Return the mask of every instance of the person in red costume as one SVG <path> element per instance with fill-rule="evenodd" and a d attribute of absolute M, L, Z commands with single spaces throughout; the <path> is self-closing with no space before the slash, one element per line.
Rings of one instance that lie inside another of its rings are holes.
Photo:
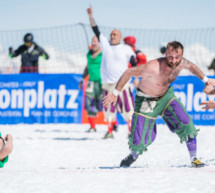
<path fill-rule="evenodd" d="M 136 55 L 136 59 L 137 65 L 146 64 L 147 62 L 147 58 L 145 54 L 139 50 L 135 48 L 137 47 L 135 46 L 136 42 L 136 38 L 133 36 L 128 36 L 124 38 L 124 43 L 132 47 L 132 48 Z M 129 66 L 130 67 L 131 67 L 130 63 Z"/>
<path fill-rule="evenodd" d="M 136 45 L 136 38 L 133 36 L 128 36 L 124 38 L 124 43 L 130 46 L 131 46 L 131 47 L 135 53 L 136 54 L 136 58 L 135 59 L 138 67 L 138 65 L 146 64 L 147 62 L 147 58 L 145 54 L 141 51 L 137 49 L 136 48 L 135 43 Z M 137 78 L 135 78 L 133 82 L 134 87 L 137 88 L 137 87 L 139 83 L 139 79 Z M 132 67 L 130 63 L 129 64 L 129 68 L 131 68 Z"/>

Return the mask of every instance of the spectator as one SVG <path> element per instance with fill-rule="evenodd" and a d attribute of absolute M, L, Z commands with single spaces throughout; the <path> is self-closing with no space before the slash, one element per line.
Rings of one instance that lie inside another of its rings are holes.
<path fill-rule="evenodd" d="M 1 136 L 1 132 L 0 134 L 0 166 L 1 168 L 5 166 L 3 165 L 8 162 L 8 155 L 12 152 L 13 146 L 13 140 L 11 135 L 7 134 L 5 138 L 2 138 Z"/>
<path fill-rule="evenodd" d="M 13 51 L 13 49 L 11 46 L 9 49 L 9 55 L 11 59 L 20 55 L 21 55 L 21 66 L 20 73 L 27 73 L 31 72 L 38 73 L 38 61 L 40 56 L 41 56 L 45 59 L 49 59 L 49 57 L 47 53 L 39 46 L 34 42 L 33 36 L 31 33 L 27 33 L 24 37 L 24 44 L 20 46 L 17 50 Z"/>
<path fill-rule="evenodd" d="M 139 50 L 138 49 L 137 50 L 135 45 L 136 43 L 136 38 L 133 36 L 128 36 L 124 38 L 124 43 L 130 46 L 131 46 L 131 47 L 135 53 L 136 55 L 136 59 L 135 57 L 137 65 L 146 64 L 147 62 L 147 58 L 145 54 Z M 132 67 L 130 63 L 129 66 L 130 67 Z"/>

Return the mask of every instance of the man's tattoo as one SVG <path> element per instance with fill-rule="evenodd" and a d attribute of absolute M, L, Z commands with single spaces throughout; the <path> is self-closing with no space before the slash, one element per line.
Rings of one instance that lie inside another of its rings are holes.
<path fill-rule="evenodd" d="M 169 82 L 172 82 L 177 78 L 180 71 L 179 70 L 175 70 L 174 73 L 173 71 L 169 79 Z"/>
<path fill-rule="evenodd" d="M 96 23 L 93 17 L 90 17 L 90 22 L 91 26 L 96 26 Z"/>
<path fill-rule="evenodd" d="M 193 64 L 188 60 L 184 59 L 184 63 L 193 75 L 197 76 L 198 77 L 199 77 L 203 74 L 201 70 L 195 65 Z"/>

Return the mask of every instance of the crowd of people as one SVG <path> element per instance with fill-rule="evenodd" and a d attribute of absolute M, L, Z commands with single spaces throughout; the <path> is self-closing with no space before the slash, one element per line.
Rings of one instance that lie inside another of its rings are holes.
<path fill-rule="evenodd" d="M 121 114 L 128 126 L 128 133 L 130 154 L 121 161 L 120 167 L 129 167 L 155 140 L 157 131 L 156 118 L 161 115 L 171 132 L 176 133 L 182 143 L 185 142 L 189 153 L 191 162 L 193 167 L 202 167 L 205 165 L 197 156 L 197 131 L 193 123 L 191 118 L 186 111 L 183 105 L 174 94 L 173 89 L 170 85 L 177 77 L 182 70 L 186 69 L 203 81 L 205 85 L 204 93 L 209 94 L 215 94 L 215 80 L 207 78 L 203 72 L 193 63 L 183 57 L 184 51 L 184 47 L 180 42 L 176 41 L 169 42 L 167 45 L 160 48 L 161 57 L 152 60 L 148 62 L 146 55 L 136 48 L 136 38 L 133 36 L 128 36 L 123 38 L 124 43 L 121 43 L 122 35 L 118 29 L 114 29 L 110 34 L 110 39 L 104 36 L 100 30 L 94 19 L 91 5 L 87 10 L 91 26 L 95 36 L 92 38 L 91 45 L 87 54 L 87 64 L 79 84 L 79 89 L 83 89 L 84 79 L 89 76 L 87 83 L 85 94 L 85 107 L 90 125 L 90 127 L 86 132 L 97 132 L 97 116 L 99 112 L 103 111 L 107 126 L 107 131 L 104 135 L 103 139 L 114 138 L 113 131 L 117 131 L 117 113 Z M 41 55 L 45 59 L 49 59 L 49 56 L 44 49 L 34 42 L 33 34 L 27 33 L 24 37 L 24 44 L 15 50 L 11 46 L 9 49 L 9 55 L 11 59 L 21 55 L 21 66 L 20 73 L 27 73 L 31 72 L 38 73 L 38 60 Z M 0 168 L 8 161 L 8 156 L 12 151 L 13 147 L 12 136 L 8 134 L 3 139 L 0 132 Z M 203 109 L 215 109 L 215 101 L 202 101 Z M 134 77 L 133 84 L 136 89 L 136 95 L 134 100 L 131 89 L 130 84 L 132 76 Z M 213 70 L 214 60 L 209 68 Z"/>

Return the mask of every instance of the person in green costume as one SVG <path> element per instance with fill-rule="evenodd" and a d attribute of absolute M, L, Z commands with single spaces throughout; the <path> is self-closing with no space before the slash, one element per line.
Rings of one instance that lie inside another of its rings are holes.
<path fill-rule="evenodd" d="M 4 167 L 4 164 L 8 162 L 8 155 L 12 152 L 13 146 L 13 139 L 11 135 L 7 134 L 4 139 L 1 135 L 1 132 L 0 135 L 0 168 Z"/>
<path fill-rule="evenodd" d="M 132 76 L 141 78 L 136 94 L 134 114 L 132 120 L 132 127 L 131 136 L 129 139 L 129 148 L 131 149 L 131 153 L 120 162 L 120 167 L 128 167 L 137 159 L 139 155 L 146 151 L 149 145 L 155 140 L 157 131 L 156 124 L 156 118 L 160 115 L 165 121 L 171 132 L 176 133 L 180 139 L 181 143 L 185 140 L 190 156 L 191 163 L 193 167 L 201 167 L 205 165 L 198 159 L 196 154 L 197 146 L 196 138 L 197 134 L 197 131 L 190 117 L 187 113 L 182 103 L 178 100 L 174 94 L 173 89 L 170 85 L 178 76 L 182 69 L 186 69 L 199 78 L 204 82 L 207 87 L 211 80 L 207 78 L 201 70 L 194 64 L 183 57 L 183 45 L 178 41 L 168 42 L 165 57 L 155 59 L 150 61 L 146 64 L 131 68 L 125 71 L 119 80 L 113 92 L 103 98 L 103 106 L 105 107 L 116 102 L 117 96 L 125 84 Z"/>
<path fill-rule="evenodd" d="M 88 132 L 92 132 L 92 131 L 96 132 L 96 121 L 97 113 L 101 111 L 102 111 L 102 97 L 103 93 L 101 80 L 100 65 L 101 67 L 102 54 L 100 46 L 98 40 L 96 36 L 94 36 L 91 43 L 91 47 L 87 54 L 87 65 L 85 69 L 83 74 L 82 79 L 79 84 L 79 88 L 82 89 L 83 81 L 89 73 L 89 81 L 87 82 L 87 86 L 85 96 L 85 108 L 87 111 L 88 119 L 90 124 L 90 128 L 86 131 Z"/>

